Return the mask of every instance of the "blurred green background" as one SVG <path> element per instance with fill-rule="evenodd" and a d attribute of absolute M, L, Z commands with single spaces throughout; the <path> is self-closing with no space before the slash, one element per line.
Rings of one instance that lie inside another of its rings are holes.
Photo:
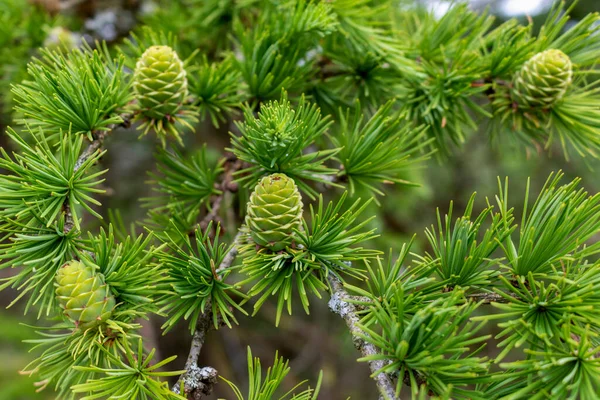
<path fill-rule="evenodd" d="M 478 192 L 477 203 L 480 209 L 488 196 L 492 202 L 497 190 L 497 177 L 509 177 L 512 203 L 520 212 L 527 177 L 531 178 L 533 193 L 537 193 L 551 171 L 564 170 L 567 179 L 580 176 L 587 191 L 594 193 L 600 188 L 600 162 L 576 158 L 566 162 L 559 148 L 527 152 L 500 144 L 491 144 L 484 125 L 454 155 L 443 161 L 431 160 L 421 169 L 407 173 L 407 178 L 418 183 L 419 187 L 389 187 L 381 206 L 373 205 L 368 213 L 379 215 L 372 223 L 382 235 L 372 245 L 382 250 L 391 249 L 396 251 L 414 234 L 418 234 L 414 250 L 426 248 L 423 230 L 434 222 L 436 208 L 446 211 L 453 199 L 456 215 L 460 214 L 473 192 Z M 276 350 L 289 359 L 292 370 L 286 384 L 291 386 L 303 379 L 315 380 L 321 368 L 324 372 L 322 399 L 377 399 L 367 366 L 356 362 L 357 355 L 343 321 L 328 311 L 327 299 L 312 299 L 311 315 L 305 315 L 298 306 L 293 317 L 284 315 L 279 329 L 274 327 L 275 305 L 268 302 L 255 318 L 239 316 L 239 326 L 210 333 L 202 353 L 201 364 L 215 366 L 221 374 L 244 388 L 246 380 L 246 346 L 251 345 L 255 355 L 263 358 L 263 365 L 269 365 Z M 39 45 L 50 44 L 59 32 L 51 26 L 64 26 L 89 40 L 95 38 L 116 42 L 152 13 L 160 4 L 139 0 L 90 1 L 0 0 L 0 50 L 1 94 L 0 132 L 4 132 L 12 117 L 7 84 L 22 80 L 25 63 Z M 140 140 L 136 131 L 119 130 L 107 142 L 108 153 L 101 162 L 109 170 L 106 183 L 107 193 L 102 199 L 104 214 L 109 209 L 119 209 L 127 222 L 139 221 L 145 216 L 138 199 L 151 191 L 143 177 L 155 168 L 152 156 L 155 144 L 150 136 Z M 3 290 L 0 297 L 0 400 L 53 399 L 53 393 L 49 389 L 36 393 L 33 378 L 19 373 L 32 358 L 23 340 L 35 338 L 34 329 L 24 324 L 38 324 L 34 312 L 24 317 L 19 304 L 4 310 L 16 296 L 15 291 Z M 183 365 L 188 349 L 190 336 L 186 326 L 181 326 L 163 337 L 160 332 L 161 320 L 143 321 L 146 343 L 157 348 L 161 356 L 178 355 L 177 368 Z M 472 7 L 480 9 L 487 7 L 501 19 L 513 16 L 525 20 L 528 13 L 535 21 L 542 20 L 552 1 L 542 0 L 473 0 Z M 207 123 L 198 126 L 196 134 L 187 136 L 188 146 L 199 146 L 206 141 L 216 154 L 228 144 L 227 126 L 217 130 Z M 600 8 L 599 0 L 581 0 L 572 12 L 574 20 Z M 426 5 L 442 14 L 451 2 L 427 0 Z M 225 383 L 217 384 L 214 397 L 233 398 Z M 39 13 L 37 23 L 24 25 L 22 16 L 31 12 Z M 18 3 L 22 5 L 21 13 L 3 14 L 11 2 L 11 7 Z M 0 146 L 11 149 L 5 135 L 0 134 Z M 11 270 L 1 270 L 0 276 L 7 276 Z"/>

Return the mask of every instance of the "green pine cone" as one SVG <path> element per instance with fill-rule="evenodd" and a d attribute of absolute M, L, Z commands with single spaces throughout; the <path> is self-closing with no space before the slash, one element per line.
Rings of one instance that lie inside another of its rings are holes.
<path fill-rule="evenodd" d="M 563 97 L 571 83 L 573 74 L 572 65 L 569 57 L 560 50 L 550 49 L 535 55 L 525 63 L 514 77 L 512 95 L 514 101 L 520 106 L 530 108 L 547 108 L 552 106 Z"/>
<path fill-rule="evenodd" d="M 138 61 L 134 72 L 133 85 L 142 113 L 148 118 L 159 120 L 176 114 L 179 110 L 188 95 L 188 87 L 185 69 L 183 63 L 173 49 L 168 46 L 150 46 L 143 54 Z"/>
<path fill-rule="evenodd" d="M 95 271 L 93 267 L 86 265 L 79 261 L 70 261 L 62 266 L 58 271 L 56 277 L 56 294 L 60 307 L 63 309 L 66 316 L 75 323 L 78 328 L 87 329 L 95 326 L 105 321 L 110 317 L 115 306 L 115 299 L 108 286 L 104 281 L 103 276 Z"/>
<path fill-rule="evenodd" d="M 250 198 L 247 209 L 246 224 L 249 229 L 251 237 L 256 244 L 274 251 L 279 251 L 292 244 L 295 229 L 300 229 L 303 208 L 302 199 L 294 180 L 283 174 L 276 173 L 263 178 L 256 186 Z"/>

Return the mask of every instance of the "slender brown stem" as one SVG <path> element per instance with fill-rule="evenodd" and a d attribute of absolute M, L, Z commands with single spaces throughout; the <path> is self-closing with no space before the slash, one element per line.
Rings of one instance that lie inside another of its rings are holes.
<path fill-rule="evenodd" d="M 199 400 L 211 393 L 213 385 L 217 382 L 218 372 L 212 367 L 199 367 L 198 362 L 207 334 L 214 326 L 210 299 L 208 299 L 205 306 L 206 311 L 200 314 L 192 338 L 190 350 L 185 366 L 186 373 L 182 374 L 172 389 L 174 393 L 180 393 L 183 386 L 183 393 L 189 400 Z M 238 188 L 234 180 L 234 173 L 242 168 L 242 162 L 234 157 L 227 160 L 224 166 L 223 178 L 217 186 L 220 192 L 212 201 L 209 213 L 198 223 L 202 230 L 207 229 L 209 223 L 217 219 L 226 193 L 236 192 Z M 242 233 L 238 232 L 230 249 L 219 266 L 214 273 L 217 274 L 232 265 L 238 253 L 237 242 Z"/>
<path fill-rule="evenodd" d="M 344 288 L 340 280 L 331 273 L 328 278 L 332 291 L 329 307 L 333 312 L 341 316 L 344 320 L 352 336 L 353 342 L 356 348 L 361 354 L 364 357 L 375 355 L 379 353 L 376 347 L 362 338 L 363 332 L 359 326 L 359 319 L 357 315 L 358 310 L 356 305 L 347 301 L 351 297 Z M 371 371 L 374 375 L 374 380 L 383 399 L 388 400 L 394 400 L 399 398 L 395 394 L 395 386 L 390 376 L 385 373 L 376 373 L 387 365 L 384 360 L 369 361 L 369 366 Z"/>
<path fill-rule="evenodd" d="M 186 373 L 182 374 L 175 385 L 172 389 L 174 393 L 180 393 L 181 386 L 183 386 L 184 395 L 191 400 L 199 400 L 212 392 L 212 387 L 217 381 L 218 372 L 212 367 L 206 367 L 200 368 L 198 364 L 199 357 L 208 332 L 214 327 L 210 299 L 206 303 L 206 311 L 199 316 L 193 336 L 189 354 L 185 366 Z M 238 247 L 237 243 L 242 233 L 238 232 L 231 247 L 216 271 L 217 273 L 222 271 L 232 265 L 238 253 Z"/>
<path fill-rule="evenodd" d="M 478 301 L 483 301 L 484 304 L 497 303 L 507 303 L 508 299 L 500 294 L 492 292 L 482 292 L 480 293 L 472 293 L 467 295 L 467 298 L 472 299 Z"/>
<path fill-rule="evenodd" d="M 224 196 L 225 195 L 221 194 L 216 197 L 212 203 L 210 212 L 202 219 L 199 225 L 202 230 L 206 230 L 210 222 L 216 220 L 222 204 Z"/>
<path fill-rule="evenodd" d="M 101 148 L 105 139 L 111 131 L 119 127 L 129 127 L 132 116 L 128 114 L 122 114 L 121 117 L 123 122 L 116 124 L 112 124 L 107 127 L 109 129 L 93 132 L 92 135 L 93 139 L 90 143 L 84 150 L 77 160 L 74 167 L 74 172 L 78 171 L 84 163 L 98 152 Z M 64 233 L 67 234 L 73 229 L 74 225 L 73 215 L 68 201 L 64 203 L 63 210 L 65 214 L 65 218 Z"/>
<path fill-rule="evenodd" d="M 202 219 L 199 225 L 202 230 L 206 229 L 211 221 L 215 221 L 217 218 L 226 193 L 231 192 L 235 192 L 238 190 L 237 183 L 234 182 L 234 173 L 242 168 L 242 161 L 235 159 L 233 160 L 229 160 L 225 163 L 223 178 L 217 186 L 220 190 L 220 194 L 216 196 L 212 202 L 209 213 Z"/>

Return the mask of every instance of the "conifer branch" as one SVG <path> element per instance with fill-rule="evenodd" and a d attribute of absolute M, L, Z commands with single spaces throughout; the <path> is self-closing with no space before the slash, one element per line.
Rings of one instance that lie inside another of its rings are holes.
<path fill-rule="evenodd" d="M 359 321 L 357 314 L 357 306 L 344 300 L 351 297 L 345 289 L 339 279 L 331 273 L 327 278 L 332 288 L 331 298 L 329 302 L 329 309 L 343 318 L 352 336 L 353 343 L 363 357 L 371 356 L 379 353 L 376 347 L 372 344 L 365 341 L 361 336 L 364 334 L 358 325 Z M 395 386 L 388 374 L 384 373 L 380 373 L 374 376 L 375 381 L 380 393 L 384 399 L 391 400 L 399 398 L 395 394 Z M 385 361 L 381 360 L 377 360 L 369 362 L 370 371 L 374 374 L 385 366 Z"/>
<path fill-rule="evenodd" d="M 88 146 L 82 153 L 78 159 L 75 165 L 74 170 L 76 171 L 97 151 L 101 148 L 105 139 L 109 132 L 110 131 L 101 131 L 94 134 L 94 138 Z"/>
<path fill-rule="evenodd" d="M 224 167 L 224 175 L 222 181 L 217 185 L 221 193 L 215 197 L 215 198 L 212 202 L 210 210 L 202 220 L 199 225 L 202 230 L 206 229 L 209 223 L 217 218 L 219 212 L 226 192 L 236 192 L 238 189 L 238 185 L 234 181 L 234 174 L 242 168 L 242 162 L 234 157 L 232 159 L 228 159 L 226 164 Z"/>
<path fill-rule="evenodd" d="M 216 220 L 222 204 L 224 198 L 224 194 L 220 194 L 215 197 L 214 201 L 212 202 L 210 211 L 206 215 L 201 221 L 199 225 L 202 230 L 206 230 L 210 222 Z"/>
<path fill-rule="evenodd" d="M 172 390 L 176 393 L 180 393 L 180 387 L 183 382 L 184 394 L 190 399 L 196 400 L 212 393 L 212 386 L 217 382 L 218 372 L 212 367 L 199 368 L 198 363 L 199 357 L 208 332 L 214 327 L 211 300 L 208 299 L 205 306 L 205 311 L 199 316 L 193 336 L 189 353 L 185 365 L 185 372 L 178 380 Z M 234 180 L 234 173 L 242 168 L 242 162 L 233 156 L 226 161 L 223 178 L 217 186 L 221 192 L 212 201 L 209 213 L 202 219 L 199 225 L 202 230 L 206 230 L 210 223 L 216 219 L 220 210 L 226 192 L 235 192 L 238 188 Z M 232 246 L 215 272 L 216 274 L 231 266 L 238 253 L 237 242 L 242 233 L 238 232 L 234 239 Z"/>
<path fill-rule="evenodd" d="M 205 395 L 209 395 L 212 391 L 212 386 L 216 381 L 218 373 L 213 367 L 207 367 L 199 368 L 198 362 L 202 348 L 208 333 L 213 326 L 210 299 L 206 304 L 206 310 L 198 319 L 192 339 L 190 350 L 184 368 L 186 372 L 180 377 L 172 389 L 174 393 L 182 394 L 193 400 L 199 400 Z M 179 392 L 183 383 L 183 393 Z"/>
<path fill-rule="evenodd" d="M 216 378 L 218 375 L 217 371 L 211 367 L 207 367 L 199 368 L 198 363 L 204 342 L 209 331 L 214 327 L 210 299 L 207 300 L 205 308 L 206 312 L 202 313 L 198 319 L 193 336 L 189 354 L 185 364 L 186 373 L 182 374 L 172 389 L 173 392 L 180 393 L 180 387 L 183 383 L 184 394 L 191 400 L 198 400 L 212 392 L 212 386 L 217 382 Z M 237 243 L 242 233 L 238 232 L 234 239 L 233 244 L 224 258 L 222 262 L 216 270 L 217 274 L 232 265 L 238 253 L 238 247 Z"/>
<path fill-rule="evenodd" d="M 484 304 L 497 303 L 506 303 L 509 301 L 505 297 L 497 293 L 491 292 L 483 292 L 477 293 L 468 294 L 467 297 L 474 300 L 479 301 L 483 301 Z"/>
<path fill-rule="evenodd" d="M 107 129 L 98 131 L 92 133 L 92 140 L 86 149 L 82 153 L 77 160 L 74 167 L 75 172 L 80 169 L 83 164 L 99 150 L 101 149 L 105 139 L 111 131 L 119 127 L 123 127 L 125 128 L 130 127 L 132 115 L 128 114 L 122 114 L 121 116 L 122 122 L 109 125 Z M 65 218 L 64 233 L 67 234 L 73 229 L 74 225 L 73 216 L 68 202 L 65 202 L 64 207 Z"/>

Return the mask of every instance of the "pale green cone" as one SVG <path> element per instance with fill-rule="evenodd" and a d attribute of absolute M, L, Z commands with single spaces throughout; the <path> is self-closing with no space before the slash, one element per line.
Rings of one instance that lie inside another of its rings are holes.
<path fill-rule="evenodd" d="M 514 78 L 513 83 L 512 98 L 519 106 L 527 108 L 549 108 L 561 99 L 566 92 L 572 81 L 573 73 L 572 64 L 569 57 L 560 50 L 550 49 L 535 55 L 524 64 Z"/>
<path fill-rule="evenodd" d="M 157 120 L 176 115 L 188 95 L 188 86 L 186 74 L 183 63 L 173 49 L 168 46 L 150 46 L 142 55 L 137 62 L 133 79 L 133 86 L 142 114 L 148 118 Z"/>
<path fill-rule="evenodd" d="M 274 251 L 281 251 L 292 243 L 294 236 L 294 229 L 300 229 L 303 206 L 301 196 L 293 179 L 278 173 L 263 178 L 256 186 L 250 198 L 247 209 L 246 224 L 249 229 L 251 237 L 256 244 Z"/>
<path fill-rule="evenodd" d="M 75 323 L 78 328 L 87 329 L 95 326 L 105 321 L 110 317 L 115 306 L 115 299 L 106 283 L 105 283 L 102 275 L 96 272 L 94 268 L 79 261 L 74 260 L 63 265 L 58 271 L 56 277 L 56 294 L 60 307 L 64 310 L 64 314 Z"/>

